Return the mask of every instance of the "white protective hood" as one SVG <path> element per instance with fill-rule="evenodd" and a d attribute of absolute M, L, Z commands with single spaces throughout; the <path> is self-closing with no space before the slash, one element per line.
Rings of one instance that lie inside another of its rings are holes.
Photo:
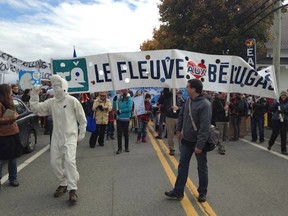
<path fill-rule="evenodd" d="M 57 100 L 61 100 L 65 98 L 68 93 L 68 84 L 66 80 L 64 79 L 59 75 L 52 75 L 50 78 L 54 94 L 54 96 L 56 99 Z"/>

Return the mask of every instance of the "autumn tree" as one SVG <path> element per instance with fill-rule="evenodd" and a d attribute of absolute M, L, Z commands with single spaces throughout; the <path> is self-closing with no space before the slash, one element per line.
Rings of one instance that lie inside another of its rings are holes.
<path fill-rule="evenodd" d="M 244 43 L 247 38 L 255 38 L 257 42 L 257 52 L 259 56 L 265 52 L 265 48 L 264 43 L 269 40 L 270 33 L 270 28 L 273 23 L 273 5 L 276 0 L 184 0 L 162 0 L 158 7 L 159 9 L 161 25 L 158 29 L 154 29 L 153 34 L 153 38 L 142 43 L 140 47 L 141 50 L 172 49 L 179 49 L 210 54 L 223 54 L 236 55 L 244 57 L 245 53 Z"/>

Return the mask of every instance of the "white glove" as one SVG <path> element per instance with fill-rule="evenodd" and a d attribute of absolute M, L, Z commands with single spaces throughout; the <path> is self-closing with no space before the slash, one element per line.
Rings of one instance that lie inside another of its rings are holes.
<path fill-rule="evenodd" d="M 85 135 L 85 132 L 83 133 L 84 132 L 80 132 L 78 136 L 77 142 L 79 143 L 80 142 L 84 139 Z"/>
<path fill-rule="evenodd" d="M 36 86 L 34 85 L 31 92 L 32 95 L 39 95 L 40 91 L 41 91 L 41 87 L 40 86 Z"/>

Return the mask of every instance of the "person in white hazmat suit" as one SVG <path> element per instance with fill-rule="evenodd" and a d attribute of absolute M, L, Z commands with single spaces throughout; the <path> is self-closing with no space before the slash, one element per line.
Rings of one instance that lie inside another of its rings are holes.
<path fill-rule="evenodd" d="M 57 75 L 52 75 L 50 79 L 54 93 L 54 98 L 51 98 L 43 102 L 39 102 L 38 88 L 33 88 L 32 93 L 31 91 L 30 106 L 31 110 L 36 114 L 40 116 L 45 116 L 52 115 L 53 123 L 53 130 L 50 150 L 51 154 L 50 163 L 59 183 L 59 186 L 55 192 L 53 197 L 59 197 L 69 190 L 69 200 L 72 202 L 76 202 L 78 198 L 76 193 L 79 176 L 76 165 L 76 151 L 77 145 L 85 136 L 87 122 L 84 111 L 79 101 L 75 97 L 68 95 L 68 84 L 66 80 Z"/>

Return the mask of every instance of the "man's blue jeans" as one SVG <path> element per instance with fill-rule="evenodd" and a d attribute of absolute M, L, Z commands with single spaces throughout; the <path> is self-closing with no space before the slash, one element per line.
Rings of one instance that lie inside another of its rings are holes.
<path fill-rule="evenodd" d="M 17 158 L 8 160 L 8 169 L 9 177 L 9 181 L 12 181 L 17 179 L 17 166 L 16 159 Z M 3 160 L 0 160 L 0 180 L 2 177 L 2 172 Z"/>
<path fill-rule="evenodd" d="M 195 145 L 197 143 L 188 142 L 184 140 L 182 140 L 181 145 L 182 143 L 182 147 L 180 157 L 180 161 L 178 167 L 178 174 L 174 189 L 174 192 L 179 195 L 183 195 L 184 193 L 184 189 L 187 181 L 190 161 L 194 151 Z M 199 154 L 195 154 L 197 160 L 197 164 L 199 183 L 198 191 L 200 195 L 201 194 L 206 195 L 207 193 L 208 181 L 208 175 L 207 156 L 207 152 L 203 152 Z"/>

